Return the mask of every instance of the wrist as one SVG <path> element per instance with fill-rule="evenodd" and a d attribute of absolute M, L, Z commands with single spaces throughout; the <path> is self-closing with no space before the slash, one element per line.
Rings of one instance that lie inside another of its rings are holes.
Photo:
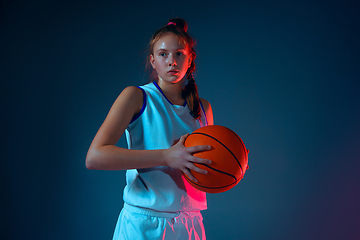
<path fill-rule="evenodd" d="M 158 151 L 160 151 L 160 162 L 161 166 L 169 166 L 168 163 L 168 153 L 169 149 L 163 149 Z"/>

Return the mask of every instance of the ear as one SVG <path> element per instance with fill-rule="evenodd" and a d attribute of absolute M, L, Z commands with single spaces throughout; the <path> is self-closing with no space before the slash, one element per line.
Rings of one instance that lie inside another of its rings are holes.
<path fill-rule="evenodd" d="M 193 54 L 191 54 L 190 53 L 189 58 L 188 68 L 190 68 L 191 65 L 193 60 Z"/>
<path fill-rule="evenodd" d="M 150 54 L 150 60 L 149 58 L 150 63 L 154 70 L 155 68 L 156 70 L 155 64 L 155 60 L 153 54 Z"/>

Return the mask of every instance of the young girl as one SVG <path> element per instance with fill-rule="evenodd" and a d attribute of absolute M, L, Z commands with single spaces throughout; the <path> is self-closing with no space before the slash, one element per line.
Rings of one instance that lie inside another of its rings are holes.
<path fill-rule="evenodd" d="M 194 188 L 184 179 L 183 174 L 196 181 L 190 170 L 206 174 L 208 172 L 195 166 L 194 163 L 211 164 L 210 160 L 198 158 L 191 154 L 198 152 L 210 150 L 210 146 L 185 147 L 184 142 L 189 133 L 203 126 L 213 125 L 213 116 L 210 104 L 205 99 L 199 99 L 197 89 L 193 75 L 195 68 L 194 61 L 196 57 L 193 40 L 187 32 L 187 24 L 183 19 L 175 18 L 155 32 L 151 38 L 149 50 L 149 62 L 156 73 L 157 77 L 155 81 L 140 87 L 131 86 L 124 89 L 113 105 L 107 117 L 95 137 L 88 151 L 86 165 L 88 169 L 117 170 L 126 170 L 126 186 L 123 193 L 124 205 L 119 217 L 114 234 L 113 239 L 205 239 L 205 233 L 200 210 L 206 209 L 206 194 Z M 115 145 L 125 131 L 129 149 L 120 148 Z"/>

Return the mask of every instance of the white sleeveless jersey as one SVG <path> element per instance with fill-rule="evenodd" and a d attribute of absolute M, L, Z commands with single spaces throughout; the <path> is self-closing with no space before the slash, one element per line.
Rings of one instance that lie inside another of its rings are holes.
<path fill-rule="evenodd" d="M 167 99 L 155 81 L 140 87 L 144 95 L 144 103 L 141 112 L 134 118 L 125 131 L 128 147 L 130 149 L 144 150 L 166 149 L 172 146 L 176 140 L 186 133 L 190 133 L 199 128 L 207 125 L 206 116 L 202 105 L 201 117 L 198 121 L 190 115 L 190 111 L 185 101 L 184 106 L 174 105 Z M 207 206 L 205 193 L 196 189 L 189 184 L 182 175 L 182 171 L 164 166 L 159 167 L 127 170 L 126 175 L 126 184 L 123 196 L 124 202 L 133 206 L 152 209 L 156 211 L 174 212 L 183 211 L 193 211 L 204 210 Z"/>

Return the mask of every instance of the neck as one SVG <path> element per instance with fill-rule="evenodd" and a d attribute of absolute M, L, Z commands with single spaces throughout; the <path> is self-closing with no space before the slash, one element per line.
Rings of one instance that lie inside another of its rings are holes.
<path fill-rule="evenodd" d="M 159 77 L 159 79 L 157 83 L 162 90 L 165 95 L 173 104 L 178 105 L 182 105 L 184 104 L 184 100 L 182 96 L 182 86 L 183 80 L 180 81 L 176 83 L 171 83 L 164 81 Z"/>

